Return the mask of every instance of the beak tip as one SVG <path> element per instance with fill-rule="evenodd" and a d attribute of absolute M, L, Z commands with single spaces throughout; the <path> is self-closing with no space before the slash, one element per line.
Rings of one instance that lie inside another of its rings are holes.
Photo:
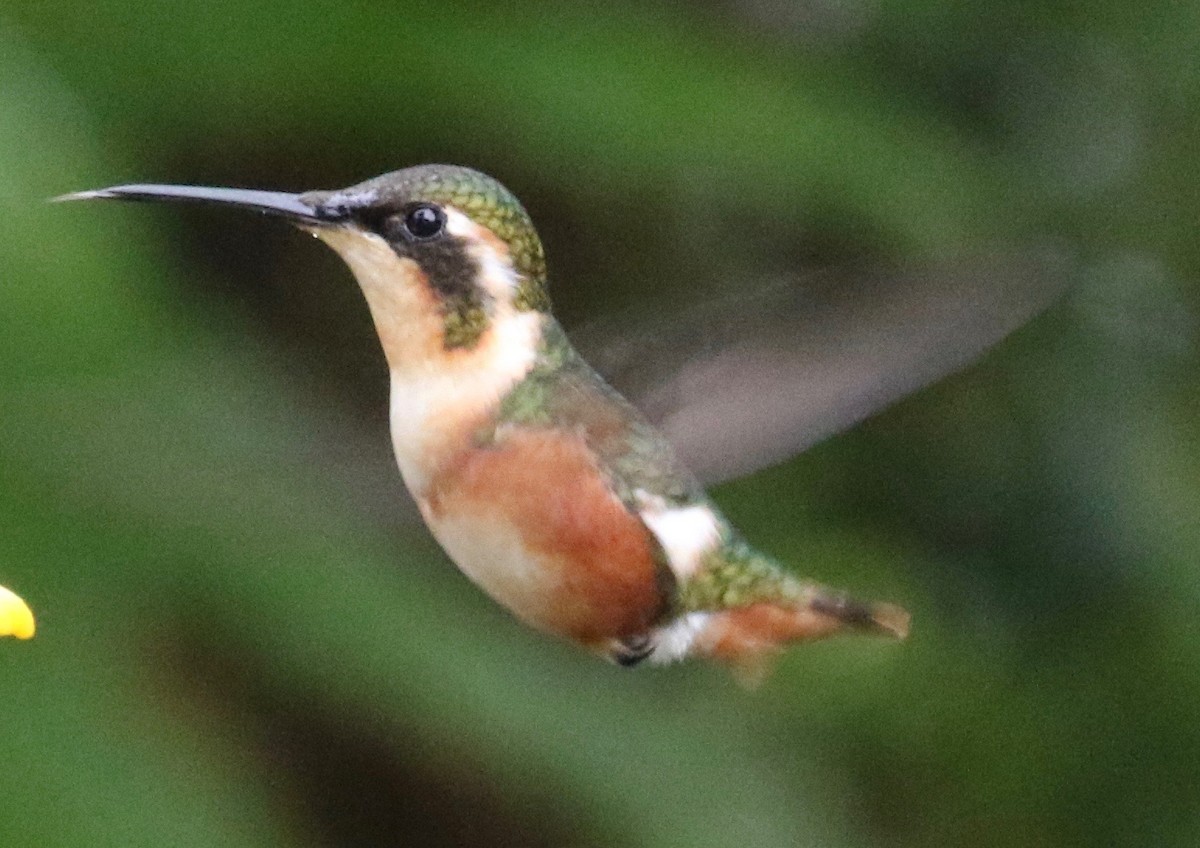
<path fill-rule="evenodd" d="M 49 202 L 55 203 L 71 201 L 108 198 L 113 196 L 104 189 L 91 190 L 67 193 L 50 198 Z"/>
<path fill-rule="evenodd" d="M 51 198 L 50 202 L 102 199 L 112 199 L 130 201 L 183 202 L 237 207 L 292 219 L 320 223 L 322 219 L 321 213 L 310 204 L 300 200 L 301 195 L 281 192 L 196 186 L 151 184 L 128 184 L 64 194 Z"/>

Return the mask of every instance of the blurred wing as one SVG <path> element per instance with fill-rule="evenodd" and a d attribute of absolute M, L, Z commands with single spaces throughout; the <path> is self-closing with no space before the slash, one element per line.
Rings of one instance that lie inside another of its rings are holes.
<path fill-rule="evenodd" d="M 1038 253 L 982 255 L 922 271 L 895 273 L 826 273 L 751 290 L 685 311 L 683 315 L 651 326 L 618 329 L 612 322 L 585 327 L 573 337 L 585 356 L 663 430 L 687 465 L 707 484 L 730 479 L 780 461 L 869 416 L 906 395 L 965 366 L 1065 293 L 1071 264 L 1065 252 L 1048 249 Z"/>

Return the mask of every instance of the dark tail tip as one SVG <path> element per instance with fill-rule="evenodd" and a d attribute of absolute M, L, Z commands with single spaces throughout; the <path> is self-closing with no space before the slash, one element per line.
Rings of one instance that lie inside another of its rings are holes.
<path fill-rule="evenodd" d="M 908 637 L 911 616 L 906 610 L 896 605 L 885 603 L 870 603 L 859 601 L 844 595 L 815 597 L 811 603 L 812 610 L 836 619 L 848 626 L 859 630 L 889 635 L 902 640 Z"/>

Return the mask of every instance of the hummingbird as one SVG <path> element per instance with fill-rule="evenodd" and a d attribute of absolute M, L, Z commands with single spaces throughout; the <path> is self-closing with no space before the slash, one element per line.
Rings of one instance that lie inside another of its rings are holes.
<path fill-rule="evenodd" d="M 853 630 L 905 639 L 910 615 L 894 604 L 864 601 L 799 576 L 743 539 L 679 458 L 665 435 L 581 358 L 552 313 L 543 243 L 519 200 L 495 179 L 464 166 L 424 165 L 398 170 L 340 190 L 295 193 L 155 184 L 125 185 L 64 195 L 63 200 L 105 199 L 210 203 L 279 216 L 326 243 L 347 263 L 365 298 L 390 372 L 390 433 L 398 468 L 430 532 L 461 572 L 521 621 L 623 666 L 705 657 L 752 674 L 788 645 Z"/>

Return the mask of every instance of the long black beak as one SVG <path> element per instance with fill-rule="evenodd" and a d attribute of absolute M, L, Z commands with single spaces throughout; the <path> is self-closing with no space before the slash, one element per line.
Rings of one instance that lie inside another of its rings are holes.
<path fill-rule="evenodd" d="M 285 218 L 298 223 L 313 225 L 329 225 L 344 219 L 344 209 L 333 213 L 318 206 L 307 203 L 301 199 L 304 195 L 279 192 L 226 188 L 147 184 L 131 184 L 66 194 L 52 199 L 56 202 L 79 200 L 104 199 L 150 202 L 182 202 L 226 206 L 260 212 Z"/>

